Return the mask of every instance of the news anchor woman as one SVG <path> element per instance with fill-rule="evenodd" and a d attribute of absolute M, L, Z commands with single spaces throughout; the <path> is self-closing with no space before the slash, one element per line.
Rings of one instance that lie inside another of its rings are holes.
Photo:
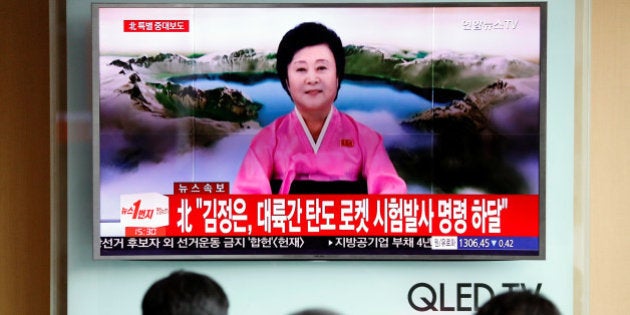
<path fill-rule="evenodd" d="M 398 175 L 384 147 L 381 135 L 335 108 L 334 103 L 337 97 L 345 67 L 345 54 L 340 38 L 334 31 L 319 23 L 309 22 L 300 24 L 285 34 L 278 47 L 276 69 L 282 85 L 295 105 L 295 110 L 279 118 L 261 130 L 253 139 L 243 161 L 232 189 L 234 194 L 345 193 L 396 194 L 406 193 L 406 184 Z"/>

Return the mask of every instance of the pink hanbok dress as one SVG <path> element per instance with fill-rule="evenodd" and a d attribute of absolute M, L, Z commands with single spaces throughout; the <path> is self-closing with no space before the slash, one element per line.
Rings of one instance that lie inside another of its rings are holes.
<path fill-rule="evenodd" d="M 321 182 L 344 181 L 352 182 L 364 180 L 367 184 L 367 194 L 406 194 L 406 184 L 398 175 L 383 145 L 382 136 L 368 127 L 356 121 L 350 116 L 332 107 L 330 113 L 327 117 L 317 141 L 313 139 L 297 109 L 279 118 L 264 128 L 254 137 L 246 154 L 231 190 L 235 194 L 274 194 L 270 183 L 275 180 L 281 182 L 278 194 L 289 194 L 293 181 L 308 181 Z"/>

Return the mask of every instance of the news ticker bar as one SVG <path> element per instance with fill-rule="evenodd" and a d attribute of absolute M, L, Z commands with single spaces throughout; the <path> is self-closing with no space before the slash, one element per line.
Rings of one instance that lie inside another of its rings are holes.
<path fill-rule="evenodd" d="M 537 255 L 539 250 L 539 237 L 459 237 L 455 236 L 441 237 L 330 237 L 326 236 L 314 237 L 231 237 L 100 237 L 100 252 L 102 256 L 165 255 L 282 255 L 442 255 L 458 255 L 475 254 L 503 256 L 508 255 Z"/>
<path fill-rule="evenodd" d="M 486 236 L 490 237 L 509 236 L 539 237 L 539 200 L 537 195 L 356 195 L 341 196 L 333 195 L 298 195 L 284 196 L 209 194 L 188 194 L 164 195 L 153 193 L 121 195 L 120 223 L 125 229 L 124 237 L 163 237 L 228 236 L 238 237 L 262 236 L 329 237 L 366 237 L 385 236 L 400 237 L 429 235 L 434 236 Z"/>

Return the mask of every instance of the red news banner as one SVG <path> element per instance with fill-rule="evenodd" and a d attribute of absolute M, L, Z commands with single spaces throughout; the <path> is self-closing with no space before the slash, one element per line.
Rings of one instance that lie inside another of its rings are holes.
<path fill-rule="evenodd" d="M 190 20 L 123 20 L 123 28 L 124 32 L 190 32 Z"/>
<path fill-rule="evenodd" d="M 152 195 L 128 196 L 126 203 L 121 205 L 121 214 L 126 236 L 288 236 L 510 236 L 539 237 L 539 195 L 310 195 L 228 195 L 228 183 L 197 183 L 188 187 L 176 182 L 173 195 Z"/>

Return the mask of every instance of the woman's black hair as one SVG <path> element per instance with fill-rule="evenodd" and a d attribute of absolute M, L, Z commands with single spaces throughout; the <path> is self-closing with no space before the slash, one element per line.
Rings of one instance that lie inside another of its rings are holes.
<path fill-rule="evenodd" d="M 335 60 L 338 82 L 337 93 L 340 87 L 345 68 L 345 52 L 340 38 L 335 32 L 324 25 L 316 22 L 306 22 L 298 25 L 286 33 L 280 42 L 277 51 L 277 58 L 276 69 L 282 85 L 285 90 L 290 95 L 287 84 L 288 74 L 288 65 L 292 60 L 296 52 L 306 47 L 322 44 L 326 44 L 331 50 Z"/>

